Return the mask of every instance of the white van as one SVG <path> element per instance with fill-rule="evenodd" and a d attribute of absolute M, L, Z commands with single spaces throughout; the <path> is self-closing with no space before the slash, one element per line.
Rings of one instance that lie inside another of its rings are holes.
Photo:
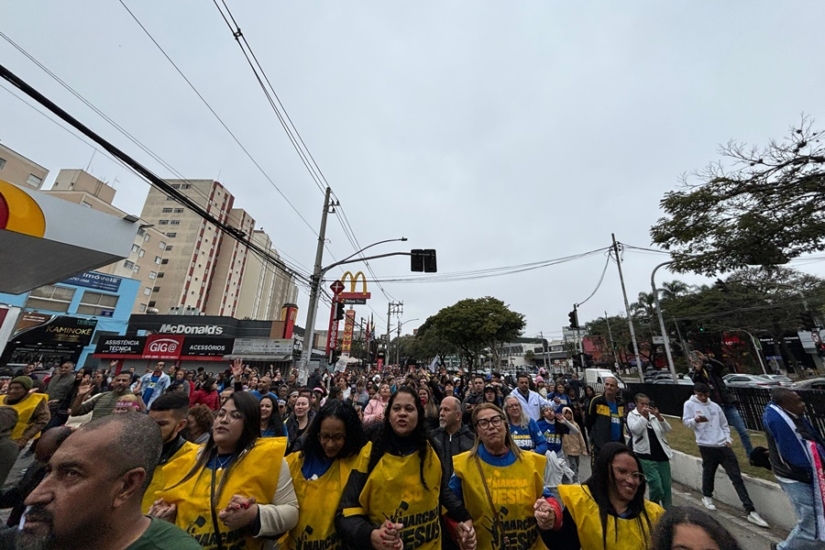
<path fill-rule="evenodd" d="M 625 384 L 618 375 L 614 373 L 609 369 L 591 368 L 585 369 L 583 383 L 590 386 L 598 393 L 602 393 L 604 388 L 604 378 L 609 377 L 615 378 L 618 382 L 619 388 L 622 389 L 626 388 Z"/>

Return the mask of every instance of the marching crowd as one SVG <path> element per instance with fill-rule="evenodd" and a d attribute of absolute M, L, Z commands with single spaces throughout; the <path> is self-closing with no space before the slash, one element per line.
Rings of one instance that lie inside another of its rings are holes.
<path fill-rule="evenodd" d="M 77 370 L 67 361 L 42 381 L 29 366 L 9 381 L 0 411 L 0 475 L 4 481 L 21 450 L 35 456 L 22 478 L 0 491 L 0 508 L 12 509 L 5 530 L 0 533 L 0 550 L 37 548 L 137 550 L 166 548 L 232 550 L 283 548 L 302 550 L 347 548 L 424 549 L 738 549 L 737 543 L 714 518 L 699 510 L 672 506 L 670 459 L 674 456 L 666 438 L 672 427 L 647 396 L 639 393 L 626 403 L 616 378 L 606 378 L 600 395 L 573 376 L 552 381 L 548 376 L 455 375 L 412 368 L 406 373 L 396 367 L 377 372 L 312 373 L 305 384 L 299 384 L 296 372 L 261 371 L 237 361 L 218 376 L 159 362 L 145 373 Z M 822 438 L 804 416 L 805 405 L 794 391 L 775 390 L 764 418 L 770 448 L 752 450 L 752 460 L 772 466 L 799 517 L 799 523 L 779 549 L 793 548 L 825 538 L 821 507 L 823 501 Z M 702 356 L 694 365 L 694 395 L 684 405 L 683 423 L 695 432 L 703 466 L 703 505 L 712 512 L 715 471 L 721 465 L 732 480 L 750 522 L 767 528 L 749 498 L 733 451 L 729 425 L 744 426 L 712 360 Z M 578 480 L 580 461 L 590 460 L 591 476 Z M 65 426 L 86 415 L 91 419 L 76 429 Z M 739 433 L 745 448 L 750 445 L 746 430 Z"/>

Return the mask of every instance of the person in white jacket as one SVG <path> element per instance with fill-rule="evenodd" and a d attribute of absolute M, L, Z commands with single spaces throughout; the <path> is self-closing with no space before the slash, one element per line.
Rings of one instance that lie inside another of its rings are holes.
<path fill-rule="evenodd" d="M 642 465 L 649 489 L 649 500 L 661 504 L 663 508 L 668 509 L 672 505 L 671 474 L 670 460 L 674 455 L 665 435 L 672 430 L 671 426 L 645 394 L 637 393 L 634 399 L 636 407 L 628 415 L 626 424 L 631 437 L 631 447 Z"/>
<path fill-rule="evenodd" d="M 769 526 L 757 513 L 748 493 L 742 478 L 738 461 L 731 447 L 732 442 L 728 422 L 720 406 L 709 399 L 710 387 L 704 383 L 696 383 L 694 387 L 694 394 L 683 405 L 683 424 L 694 431 L 702 460 L 702 503 L 709 510 L 717 510 L 712 500 L 716 469 L 721 465 L 730 479 L 747 514 L 748 521 L 761 527 Z"/>

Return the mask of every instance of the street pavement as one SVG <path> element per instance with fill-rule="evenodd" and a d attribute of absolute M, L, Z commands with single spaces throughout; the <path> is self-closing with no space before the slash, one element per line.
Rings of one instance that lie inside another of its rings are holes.
<path fill-rule="evenodd" d="M 785 539 L 789 532 L 775 528 L 766 529 L 758 527 L 748 522 L 745 518 L 744 509 L 731 507 L 716 501 L 717 510 L 709 513 L 727 529 L 739 542 L 741 547 L 750 550 L 770 550 L 770 543 L 777 543 Z M 673 505 L 678 506 L 691 506 L 706 511 L 701 502 L 701 493 L 685 486 L 674 483 L 672 488 L 673 496 Z M 590 465 L 588 460 L 582 460 L 579 471 L 579 480 L 586 480 L 590 474 Z"/>

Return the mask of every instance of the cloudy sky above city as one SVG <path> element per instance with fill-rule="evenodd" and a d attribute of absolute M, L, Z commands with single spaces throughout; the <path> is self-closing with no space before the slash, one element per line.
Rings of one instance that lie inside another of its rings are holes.
<path fill-rule="evenodd" d="M 410 240 L 374 248 L 377 253 L 419 248 L 437 248 L 439 273 L 469 272 L 579 255 L 610 246 L 612 232 L 621 243 L 650 248 L 649 228 L 661 216 L 657 203 L 685 174 L 718 159 L 718 145 L 731 139 L 761 144 L 784 135 L 804 112 L 825 127 L 824 3 L 815 1 L 694 3 L 622 2 L 284 2 L 228 0 L 229 7 L 340 203 L 360 245 L 403 236 Z M 34 1 L 0 3 L 0 30 L 184 177 L 219 179 L 266 232 L 286 259 L 307 273 L 312 267 L 324 195 L 293 148 L 218 10 L 211 2 L 123 1 L 228 125 L 275 184 L 270 183 L 201 102 L 119 2 L 93 0 L 82 2 Z M 494 295 L 528 318 L 526 334 L 559 337 L 573 303 L 583 301 L 597 287 L 607 256 L 598 251 L 586 257 L 511 275 L 446 282 L 388 282 L 370 287 L 376 323 L 385 328 L 388 300 L 404 302 L 405 333 L 439 310 L 461 299 Z M 139 215 L 149 184 L 18 99 L 22 95 L 0 81 L 0 142 L 50 169 L 47 189 L 60 168 L 84 168 L 117 188 L 116 207 Z M 0 63 L 162 177 L 177 177 L 42 71 L 8 42 L 0 38 Z M 610 263 L 599 291 L 579 310 L 582 321 L 624 310 L 616 266 Z M 649 289 L 650 271 L 667 255 L 627 249 L 623 265 L 630 298 Z M 342 229 L 340 209 L 329 221 L 327 264 L 355 252 Z M 373 272 L 383 280 L 410 277 L 408 257 L 372 261 Z M 825 261 L 798 261 L 798 268 L 825 277 Z M 307 294 L 300 290 L 301 325 L 306 312 Z M 679 275 L 690 283 L 706 282 L 697 276 Z M 659 281 L 676 277 L 663 271 Z M 373 312 L 360 305 L 361 317 Z"/>

